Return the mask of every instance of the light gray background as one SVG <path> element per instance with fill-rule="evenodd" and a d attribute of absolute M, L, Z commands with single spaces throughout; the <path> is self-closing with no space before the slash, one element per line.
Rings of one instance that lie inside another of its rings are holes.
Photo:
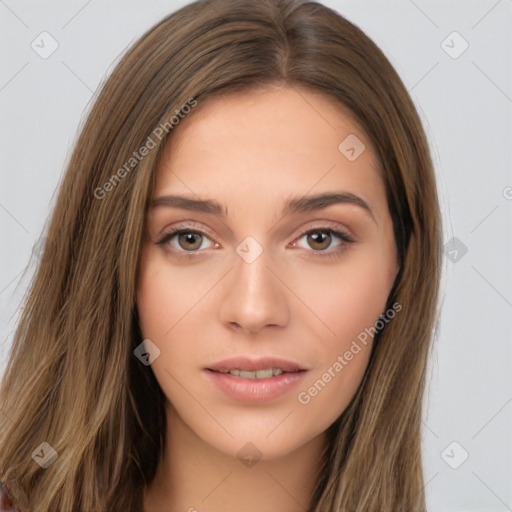
<path fill-rule="evenodd" d="M 512 289 L 511 262 L 512 177 L 512 79 L 511 68 L 512 0 L 435 1 L 431 0 L 332 0 L 324 2 L 358 24 L 384 51 L 405 82 L 419 110 L 430 140 L 437 171 L 444 219 L 445 242 L 456 236 L 468 249 L 446 253 L 442 316 L 430 369 L 423 432 L 427 497 L 430 511 L 512 511 L 512 352 L 511 347 Z M 0 74 L 1 163 L 0 206 L 1 249 L 0 302 L 0 372 L 4 371 L 17 314 L 16 309 L 25 291 L 37 260 L 31 255 L 51 206 L 81 121 L 97 88 L 126 47 L 161 18 L 186 2 L 128 0 L 34 1 L 0 0 L 0 43 L 2 50 Z M 44 30 L 50 33 L 60 47 L 45 60 L 30 47 Z M 456 469 L 450 467 L 459 464 L 467 451 L 469 457 Z M 469 45 L 466 51 L 453 59 L 464 48 L 464 39 Z"/>

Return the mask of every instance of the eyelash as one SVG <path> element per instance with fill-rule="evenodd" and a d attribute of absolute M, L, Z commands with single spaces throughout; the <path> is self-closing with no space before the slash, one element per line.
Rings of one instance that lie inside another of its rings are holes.
<path fill-rule="evenodd" d="M 325 226 L 306 230 L 301 233 L 295 240 L 298 240 L 311 233 L 327 233 L 336 238 L 341 242 L 335 249 L 317 250 L 311 250 L 315 257 L 333 259 L 339 257 L 341 253 L 346 249 L 348 245 L 355 241 L 346 233 Z M 156 243 L 160 245 L 166 244 L 176 236 L 184 233 L 189 234 L 200 235 L 204 237 L 211 238 L 208 234 L 200 230 L 189 228 L 175 228 L 164 234 Z M 189 251 L 177 250 L 166 247 L 166 250 L 172 251 L 177 257 L 184 258 L 191 258 L 196 257 L 198 253 L 202 252 L 201 250 Z"/>

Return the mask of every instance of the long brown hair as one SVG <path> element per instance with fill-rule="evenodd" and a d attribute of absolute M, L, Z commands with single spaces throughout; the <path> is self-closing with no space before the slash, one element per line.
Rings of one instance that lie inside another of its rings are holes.
<path fill-rule="evenodd" d="M 374 340 L 372 356 L 363 380 L 349 407 L 329 429 L 330 446 L 308 510 L 316 512 L 425 512 L 420 442 L 421 406 L 425 383 L 425 370 L 436 316 L 441 253 L 439 208 L 432 162 L 422 124 L 404 85 L 384 54 L 361 30 L 334 11 L 315 2 L 288 0 L 202 0 L 188 5 L 157 23 L 125 54 L 103 86 L 81 132 L 68 165 L 46 235 L 47 242 L 18 325 L 1 387 L 0 476 L 22 507 L 39 512 L 141 511 L 143 488 L 153 479 L 164 442 L 165 422 L 163 394 L 151 370 L 140 363 L 133 353 L 141 341 L 135 301 L 135 289 L 146 211 L 153 187 L 155 170 L 177 118 L 215 96 L 277 84 L 317 91 L 352 112 L 378 153 L 401 266 L 388 302 L 402 304 L 403 310 Z M 31 454 L 45 441 L 55 449 L 59 458 L 45 469 L 34 462 Z"/>

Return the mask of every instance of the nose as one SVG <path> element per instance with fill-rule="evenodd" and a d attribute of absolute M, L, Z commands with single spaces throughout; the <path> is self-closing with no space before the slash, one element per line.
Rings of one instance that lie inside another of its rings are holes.
<path fill-rule="evenodd" d="M 267 327 L 283 327 L 288 324 L 290 313 L 286 293 L 286 288 L 281 279 L 277 278 L 280 273 L 273 269 L 271 264 L 268 260 L 266 251 L 264 251 L 256 260 L 249 263 L 237 255 L 234 261 L 234 267 L 224 283 L 219 313 L 221 321 L 231 329 L 240 330 L 247 334 L 256 333 Z"/>

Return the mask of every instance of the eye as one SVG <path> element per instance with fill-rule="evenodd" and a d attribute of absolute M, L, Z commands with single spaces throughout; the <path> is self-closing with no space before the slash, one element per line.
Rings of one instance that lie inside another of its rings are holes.
<path fill-rule="evenodd" d="M 160 240 L 158 240 L 157 244 L 162 245 L 166 245 L 173 251 L 179 253 L 193 253 L 203 249 L 211 248 L 213 245 L 205 246 L 204 241 L 210 240 L 207 234 L 201 231 L 183 228 L 181 229 L 174 229 L 164 234 Z"/>
<path fill-rule="evenodd" d="M 346 233 L 326 227 L 318 227 L 305 232 L 297 239 L 300 240 L 305 239 L 308 246 L 312 249 L 316 256 L 331 256 L 335 253 L 338 253 L 346 248 L 348 244 L 352 243 L 353 239 Z M 334 245 L 333 247 L 333 242 L 338 242 Z M 292 245 L 296 246 L 297 242 Z"/>

